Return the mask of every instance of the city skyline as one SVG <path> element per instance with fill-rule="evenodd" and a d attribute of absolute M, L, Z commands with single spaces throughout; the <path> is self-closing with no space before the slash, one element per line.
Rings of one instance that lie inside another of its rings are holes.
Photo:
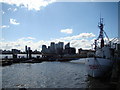
<path fill-rule="evenodd" d="M 56 2 L 52 0 L 42 3 L 34 4 L 32 7 L 30 3 L 26 4 L 23 3 L 22 6 L 20 1 L 19 3 L 15 2 L 10 3 L 8 2 L 2 3 L 2 27 L 1 25 L 2 31 L 2 38 L 1 40 L 3 49 L 10 49 L 14 48 L 18 49 L 23 50 L 25 45 L 29 46 L 33 50 L 38 49 L 36 50 L 41 50 L 43 44 L 48 45 L 46 46 L 50 45 L 50 42 L 56 42 L 54 43 L 62 42 L 66 43 L 70 42 L 72 47 L 75 47 L 76 49 L 80 48 L 87 49 L 91 49 L 91 44 L 93 43 L 94 39 L 98 37 L 99 32 L 99 28 L 97 26 L 99 21 L 100 15 L 104 18 L 105 28 L 104 28 L 110 39 L 116 37 L 117 37 L 118 29 L 118 10 L 117 2 L 92 2 L 94 3 L 86 2 Z"/>

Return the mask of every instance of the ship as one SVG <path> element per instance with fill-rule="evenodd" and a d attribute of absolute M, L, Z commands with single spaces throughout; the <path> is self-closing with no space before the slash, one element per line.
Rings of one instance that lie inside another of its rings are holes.
<path fill-rule="evenodd" d="M 99 36 L 98 36 L 96 40 L 95 38 L 94 45 L 93 43 L 95 52 L 93 56 L 94 57 L 89 57 L 89 54 L 87 58 L 86 57 L 86 62 L 85 62 L 88 75 L 89 76 L 97 78 L 100 77 L 100 78 L 103 77 L 107 76 L 112 71 L 115 55 L 114 57 L 115 46 L 112 46 L 115 44 L 111 44 L 111 42 L 108 37 L 106 33 L 103 28 L 104 28 L 103 18 L 100 17 L 100 22 L 99 20 L 98 26 L 100 30 Z M 106 38 L 108 40 L 105 40 L 105 36 Z M 108 41 L 106 44 L 105 41 Z"/>

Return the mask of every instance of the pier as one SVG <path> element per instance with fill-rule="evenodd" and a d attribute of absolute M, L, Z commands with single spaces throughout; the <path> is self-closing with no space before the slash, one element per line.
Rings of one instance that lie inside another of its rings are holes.
<path fill-rule="evenodd" d="M 11 65 L 11 64 L 20 63 L 40 63 L 46 61 L 50 62 L 51 61 L 58 61 L 62 62 L 74 60 L 81 58 L 87 58 L 85 56 L 81 56 L 76 54 L 77 55 L 65 56 L 60 57 L 62 56 L 50 57 L 38 57 L 37 55 L 37 58 L 14 58 L 16 57 L 12 58 L 3 58 L 0 62 L 2 66 Z"/>

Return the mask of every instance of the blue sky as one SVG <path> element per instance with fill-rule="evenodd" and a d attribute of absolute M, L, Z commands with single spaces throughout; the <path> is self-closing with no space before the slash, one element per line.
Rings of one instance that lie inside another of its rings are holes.
<path fill-rule="evenodd" d="M 11 4 L 9 4 L 5 2 L 3 3 L 2 4 L 2 27 L 1 25 L 2 31 L 2 36 L 3 48 L 9 49 L 14 48 L 24 50 L 24 46 L 25 44 L 29 44 L 33 49 L 40 49 L 42 44 L 47 44 L 48 46 L 51 41 L 57 42 L 60 41 L 64 41 L 65 43 L 70 42 L 71 42 L 71 46 L 79 48 L 90 48 L 90 44 L 92 44 L 93 40 L 98 37 L 99 32 L 99 28 L 97 27 L 101 12 L 101 15 L 104 19 L 105 26 L 104 29 L 110 38 L 111 38 L 117 37 L 118 31 L 118 3 L 116 2 L 65 2 L 55 2 L 49 3 L 45 5 L 37 7 L 32 7 L 29 3 L 26 7 L 25 4 L 21 5 L 15 4 L 17 3 Z"/>

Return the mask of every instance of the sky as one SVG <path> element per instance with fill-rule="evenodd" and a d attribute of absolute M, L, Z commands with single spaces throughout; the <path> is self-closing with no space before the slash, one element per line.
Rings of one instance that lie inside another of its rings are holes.
<path fill-rule="evenodd" d="M 99 33 L 98 23 L 99 23 L 100 16 L 104 18 L 104 25 L 105 23 L 104 29 L 107 34 L 109 37 L 111 39 L 118 36 L 118 3 L 116 2 L 94 2 L 96 0 L 89 0 L 93 2 L 65 2 L 51 0 L 5 0 L 0 0 L 1 4 L 0 4 L 2 8 L 0 13 L 2 20 L 2 24 L 0 25 L 1 31 L 2 29 L 1 35 L 2 35 L 0 43 L 3 46 L 0 48 L 4 49 L 9 50 L 13 48 L 15 49 L 19 49 L 23 51 L 24 51 L 26 45 L 30 46 L 32 50 L 41 50 L 41 46 L 44 44 L 48 46 L 52 42 L 58 43 L 59 42 L 64 42 L 64 44 L 68 43 L 69 42 L 71 43 L 71 47 L 87 49 L 92 49 L 91 45 L 94 41 L 94 39 L 98 37 Z"/>

